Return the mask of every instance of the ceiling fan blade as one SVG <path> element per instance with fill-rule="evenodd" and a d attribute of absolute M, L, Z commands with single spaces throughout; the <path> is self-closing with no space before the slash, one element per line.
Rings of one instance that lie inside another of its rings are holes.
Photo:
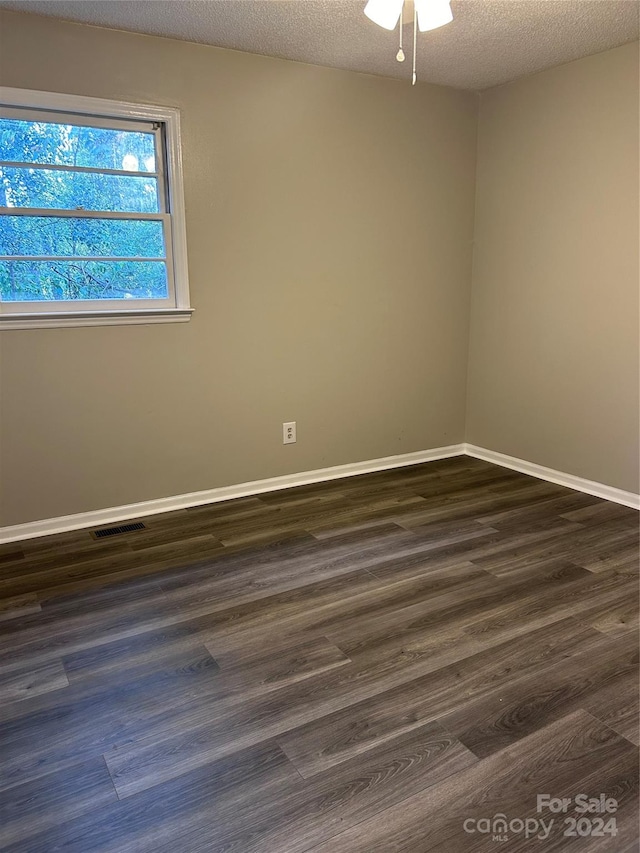
<path fill-rule="evenodd" d="M 384 28 L 392 31 L 397 25 L 403 8 L 404 0 L 369 0 L 364 10 L 366 16 L 375 23 Z"/>
<path fill-rule="evenodd" d="M 438 28 L 453 21 L 453 16 L 450 5 L 450 0 L 415 0 L 415 7 L 417 12 L 418 28 L 422 32 Z"/>

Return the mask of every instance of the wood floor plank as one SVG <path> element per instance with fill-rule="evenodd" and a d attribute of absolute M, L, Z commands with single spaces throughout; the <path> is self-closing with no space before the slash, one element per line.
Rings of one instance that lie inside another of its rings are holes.
<path fill-rule="evenodd" d="M 638 688 L 638 675 L 637 666 L 626 674 L 617 677 L 610 690 L 607 686 L 592 692 L 582 700 L 582 707 L 632 743 L 640 746 L 640 704 Z"/>
<path fill-rule="evenodd" d="M 416 660 L 406 659 L 400 654 L 393 660 L 373 660 L 345 666 L 300 684 L 229 707 L 225 702 L 207 707 L 205 716 L 200 708 L 190 717 L 184 716 L 164 740 L 157 733 L 139 741 L 135 748 L 114 746 L 105 756 L 119 796 L 124 797 L 229 753 L 255 744 L 257 739 L 281 737 L 284 733 L 331 714 L 341 714 L 316 724 L 333 743 L 338 719 L 345 718 L 346 731 L 359 718 L 372 714 L 375 704 L 385 703 L 416 715 L 424 722 L 437 718 L 456 706 L 462 694 L 466 699 L 512 679 L 515 668 L 522 674 L 546 666 L 555 659 L 604 640 L 592 629 L 581 629 L 565 621 L 476 655 L 465 656 L 461 661 L 431 673 L 437 663 L 427 655 Z M 339 761 L 339 752 L 333 750 L 334 759 Z"/>
<path fill-rule="evenodd" d="M 612 502 L 599 500 L 582 508 L 576 509 L 560 513 L 564 518 L 584 524 L 597 524 L 611 520 L 618 519 L 625 519 L 633 526 L 637 526 L 637 511 L 629 507 Z"/>
<path fill-rule="evenodd" d="M 237 655 L 234 665 L 230 664 L 230 656 L 226 656 L 223 670 L 223 678 L 225 685 L 231 685 L 237 677 L 239 687 L 249 687 L 255 684 L 282 686 L 343 665 L 350 662 L 349 658 L 325 637 L 321 637 L 292 645 L 284 644 L 275 644 L 261 650 L 255 649 L 251 654 Z"/>
<path fill-rule="evenodd" d="M 61 660 L 51 660 L 35 666 L 22 669 L 16 669 L 6 673 L 0 673 L 0 706 L 32 698 L 39 695 L 68 686 L 69 682 L 63 666 Z"/>
<path fill-rule="evenodd" d="M 497 553 L 472 557 L 472 561 L 499 575 L 504 575 L 514 571 L 523 564 L 536 565 L 551 559 L 564 559 L 593 571 L 605 571 L 615 568 L 615 558 L 619 549 L 638 548 L 638 531 L 630 527 L 626 520 L 614 520 L 592 527 L 573 530 L 571 537 L 560 531 L 539 543 L 521 547 L 516 544 L 514 548 L 502 549 Z"/>
<path fill-rule="evenodd" d="M 26 852 L 31 846 L 28 841 L 32 836 L 43 833 L 50 845 L 49 850 L 53 849 L 51 833 L 61 824 L 88 813 L 93 813 L 105 805 L 117 802 L 117 796 L 102 756 L 93 760 L 74 765 L 63 771 L 45 776 L 2 792 L 0 799 L 0 848 L 16 846 Z"/>
<path fill-rule="evenodd" d="M 544 669 L 542 674 L 537 673 L 498 690 L 441 718 L 440 722 L 476 755 L 484 758 L 514 743 L 543 726 L 578 710 L 587 709 L 596 716 L 595 711 L 604 707 L 608 710 L 606 722 L 621 718 L 618 691 L 638 670 L 638 650 L 634 639 L 615 642 L 603 642 L 590 650 Z"/>
<path fill-rule="evenodd" d="M 580 549 L 574 558 L 576 563 L 583 566 L 591 571 L 596 572 L 633 568 L 636 573 L 640 562 L 638 558 L 638 546 L 637 537 L 633 535 L 625 537 L 621 536 L 622 541 L 611 544 L 604 543 L 592 549 L 588 547 Z"/>
<path fill-rule="evenodd" d="M 504 606 L 498 610 L 488 608 L 481 618 L 470 619 L 465 629 L 473 638 L 485 640 L 494 634 L 503 635 L 512 627 L 525 626 L 529 630 L 570 615 L 580 619 L 584 613 L 585 624 L 591 624 L 599 617 L 590 618 L 588 614 L 593 611 L 593 601 L 599 597 L 602 608 L 614 607 L 621 597 L 628 597 L 634 593 L 633 583 L 614 572 L 590 576 L 572 575 L 575 567 L 561 565 L 547 574 L 547 578 L 558 575 L 558 583 L 541 584 L 541 590 L 538 596 L 524 596 L 515 601 L 506 592 Z"/>
<path fill-rule="evenodd" d="M 513 832 L 500 849 L 624 853 L 638 849 L 637 813 L 639 528 L 637 511 L 464 456 L 149 516 L 141 530 L 100 540 L 84 529 L 0 547 L 0 844 L 13 853 L 261 853 L 482 853 L 497 843 L 481 833 L 464 833 L 463 820 L 505 813 L 520 820 L 535 816 L 535 794 L 607 793 L 619 800 L 617 837 L 565 838 L 557 828 L 549 839 L 534 842 Z"/>
<path fill-rule="evenodd" d="M 494 578 L 470 564 L 462 564 L 447 569 L 425 572 L 420 576 L 382 585 L 368 574 L 366 580 L 352 578 L 352 582 L 339 588 L 330 583 L 305 587 L 317 593 L 312 600 L 305 595 L 284 599 L 279 595 L 276 608 L 273 599 L 266 600 L 261 608 L 256 601 L 253 607 L 231 621 L 221 620 L 216 628 L 211 625 L 210 636 L 215 644 L 215 653 L 219 655 L 228 647 L 257 640 L 259 632 L 275 621 L 279 632 L 293 634 L 324 635 L 328 632 L 335 634 L 339 627 L 346 631 L 348 625 L 355 623 L 362 626 L 364 617 L 376 634 L 385 626 L 387 617 L 395 618 L 395 612 L 402 612 L 417 601 L 429 601 L 431 607 L 439 606 L 443 597 L 456 591 L 464 596 L 477 594 L 496 584 Z"/>
<path fill-rule="evenodd" d="M 503 509 L 496 513 L 492 512 L 478 517 L 477 522 L 503 530 L 510 530 L 533 526 L 542 521 L 550 523 L 555 519 L 568 520 L 580 524 L 585 512 L 591 510 L 600 503 L 598 499 L 583 493 L 573 492 L 567 495 L 552 496 L 535 504 Z"/>
<path fill-rule="evenodd" d="M 474 518 L 501 508 L 514 508 L 518 506 L 531 505 L 544 500 L 557 493 L 555 488 L 550 484 L 538 481 L 528 482 L 509 481 L 493 488 L 482 484 L 470 488 L 463 485 L 454 493 L 430 495 L 427 491 L 419 490 L 418 494 L 425 498 L 426 505 L 420 505 L 419 509 L 399 516 L 397 520 L 400 525 L 410 528 L 421 527 L 440 521 Z"/>
<path fill-rule="evenodd" d="M 63 656 L 93 645 L 99 645 L 171 623 L 183 621 L 161 591 L 149 592 L 142 600 L 123 600 L 123 596 L 114 596 L 114 602 L 100 610 L 94 609 L 89 617 L 82 609 L 75 612 L 55 610 L 29 615 L 6 622 L 0 622 L 0 672 L 6 672 Z"/>
<path fill-rule="evenodd" d="M 503 569 L 502 574 L 513 573 L 522 568 L 537 568 L 549 562 L 557 562 L 563 558 L 567 561 L 567 557 L 562 553 L 556 553 L 555 547 L 556 543 L 564 544 L 566 537 L 577 530 L 574 522 L 567 522 L 567 527 L 559 528 L 543 528 L 525 533 L 520 532 L 496 531 L 475 540 L 459 542 L 440 547 L 430 547 L 428 558 L 441 564 L 448 562 L 462 560 L 471 562 L 499 577 L 501 572 L 496 571 L 496 565 Z M 398 570 L 393 560 L 389 560 L 387 565 L 379 564 L 372 570 L 382 579 L 389 577 L 399 578 L 401 571 L 406 577 L 423 570 L 424 562 L 418 567 L 410 566 L 405 570 Z M 550 541 L 549 549 L 536 559 L 527 551 L 529 544 L 533 547 Z M 520 566 L 516 562 L 516 557 L 524 551 L 525 555 Z M 416 535 L 421 533 L 421 528 L 411 528 Z M 499 559 L 504 553 L 504 559 Z"/>
<path fill-rule="evenodd" d="M 129 800 L 110 803 L 76 817 L 72 817 L 47 831 L 29 833 L 26 847 L 24 840 L 6 848 L 11 853 L 35 853 L 49 853 L 53 850 L 64 850 L 68 853 L 122 853 L 149 851 L 191 851 L 185 842 L 198 817 L 204 813 L 209 832 L 222 832 L 228 823 L 235 820 L 238 813 L 249 816 L 256 802 L 268 797 L 288 796 L 300 789 L 301 779 L 275 744 L 266 742 L 254 749 L 248 750 L 190 773 Z"/>
<path fill-rule="evenodd" d="M 262 853 L 285 850 L 289 853 L 300 853 L 369 818 L 385 808 L 431 786 L 472 765 L 475 758 L 437 725 L 429 724 L 394 742 L 393 747 L 386 745 L 342 766 L 339 771 L 320 775 L 293 791 L 278 791 L 274 797 L 263 797 L 247 812 L 228 820 L 223 828 L 213 832 L 209 821 L 201 820 L 189 828 L 188 840 L 189 849 L 221 853 L 228 850 L 241 850 L 245 853 Z"/>
<path fill-rule="evenodd" d="M 212 556 L 220 552 L 223 546 L 210 536 L 198 537 L 197 543 L 181 541 L 153 547 L 135 552 L 128 547 L 116 553 L 91 558 L 62 567 L 56 566 L 55 561 L 43 568 L 36 565 L 35 571 L 0 577 L 0 596 L 14 596 L 32 592 L 40 592 L 50 588 L 74 590 L 82 588 L 83 582 L 89 586 L 111 581 L 113 578 L 137 576 L 144 573 L 153 573 L 164 567 L 178 566 L 197 557 Z"/>
<path fill-rule="evenodd" d="M 26 615 L 37 613 L 41 611 L 41 604 L 36 595 L 33 593 L 9 598 L 0 598 L 0 621 L 5 621 Z"/>
<path fill-rule="evenodd" d="M 539 631 L 520 640 L 470 655 L 398 687 L 330 714 L 290 731 L 278 740 L 284 751 L 304 776 L 311 775 L 368 749 L 380 739 L 388 739 L 417 726 L 426 720 L 441 719 L 449 709 L 460 709 L 482 696 L 497 694 L 508 685 L 529 675 L 534 680 L 547 670 L 552 661 L 563 658 L 569 651 L 562 638 L 570 638 L 573 632 L 573 624 L 554 625 L 552 631 Z M 607 641 L 583 637 L 593 650 L 599 650 Z M 513 653 L 521 661 L 516 675 L 511 664 Z"/>
<path fill-rule="evenodd" d="M 212 685 L 219 668 L 204 650 L 192 655 L 173 670 L 166 669 L 150 673 L 133 681 L 114 684 L 94 682 L 69 686 L 63 690 L 38 696 L 28 702 L 21 701 L 0 707 L 3 738 L 2 761 L 0 765 L 0 790 L 67 768 L 80 761 L 100 755 L 115 743 L 134 742 L 148 730 L 152 720 L 171 720 L 174 711 L 200 696 L 205 705 L 216 688 Z"/>
<path fill-rule="evenodd" d="M 131 551 L 131 534 L 116 538 L 96 541 L 89 533 L 85 532 L 81 541 L 73 541 L 66 545 L 57 545 L 40 551 L 30 550 L 21 562 L 22 573 L 23 577 L 52 570 L 59 571 L 63 568 L 69 568 L 105 557 L 114 558 L 124 555 L 129 555 Z"/>
<path fill-rule="evenodd" d="M 367 654 L 376 642 L 380 651 L 383 643 L 396 649 L 407 633 L 421 632 L 427 624 L 434 629 L 433 634 L 439 636 L 443 627 L 459 635 L 459 630 L 468 618 L 475 600 L 487 601 L 497 592 L 495 580 L 487 573 L 478 570 L 471 564 L 463 564 L 448 569 L 438 570 L 384 586 L 374 594 L 364 594 L 344 604 L 306 615 L 304 624 L 307 631 L 321 630 L 341 648 L 356 655 Z M 370 617 L 363 621 L 364 614 Z M 456 623 L 455 615 L 460 617 Z"/>
<path fill-rule="evenodd" d="M 24 551 L 20 544 L 12 543 L 0 544 L 0 563 L 7 562 L 15 562 L 24 559 Z"/>
<path fill-rule="evenodd" d="M 581 621 L 610 636 L 637 635 L 639 626 L 639 600 L 635 594 L 637 585 L 631 582 L 615 596 L 608 596 L 594 605 L 580 611 L 577 617 Z"/>
<path fill-rule="evenodd" d="M 343 526 L 357 523 L 361 520 L 369 520 L 394 516 L 404 509 L 422 504 L 424 499 L 416 495 L 399 498 L 395 496 L 383 500 L 373 499 L 369 496 L 346 498 L 342 501 L 329 504 L 314 505 L 302 504 L 283 506 L 270 506 L 268 511 L 249 522 L 245 519 L 238 522 L 218 524 L 213 526 L 213 534 L 226 544 L 241 544 L 259 540 L 262 536 L 271 535 L 273 531 L 296 531 L 300 529 L 311 530 L 317 528 Z"/>
<path fill-rule="evenodd" d="M 112 685 L 129 682 L 162 669 L 171 671 L 192 663 L 194 659 L 206 659 L 210 654 L 204 645 L 199 630 L 189 623 L 179 623 L 160 629 L 146 632 L 112 642 L 90 647 L 62 657 L 62 662 L 71 684 L 93 682 Z"/>
<path fill-rule="evenodd" d="M 171 597 L 171 602 L 192 617 L 225 610 L 231 604 L 237 606 L 271 596 L 278 592 L 306 586 L 308 583 L 336 577 L 343 573 L 350 573 L 359 568 L 373 571 L 378 563 L 386 561 L 392 553 L 398 555 L 395 559 L 409 558 L 422 554 L 423 565 L 430 547 L 421 542 L 419 538 L 398 528 L 390 529 L 377 528 L 373 530 L 358 531 L 351 542 L 343 543 L 343 537 L 336 537 L 325 543 L 325 549 L 320 548 L 309 554 L 307 559 L 299 557 L 291 561 L 283 560 L 277 569 L 272 570 L 270 577 L 258 576 L 260 569 L 256 567 L 240 572 L 229 572 L 222 566 L 223 577 L 217 576 L 216 569 L 221 563 L 212 567 L 211 578 L 183 585 L 181 592 L 164 583 L 163 588 Z M 370 537 L 369 542 L 364 539 L 365 534 Z"/>
<path fill-rule="evenodd" d="M 490 838 L 477 832 L 477 820 L 490 819 L 497 813 L 522 820 L 536 816 L 537 793 L 573 797 L 584 792 L 596 797 L 602 790 L 616 792 L 619 805 L 625 806 L 637 796 L 638 757 L 636 751 L 629 743 L 585 712 L 576 713 L 538 731 L 522 741 L 471 767 L 432 789 L 417 794 L 313 848 L 313 853 L 429 853 L 471 853 L 486 849 Z M 617 853 L 621 846 L 638 835 L 633 814 L 625 813 L 624 820 L 619 820 L 618 835 L 601 846 L 600 839 L 577 838 L 572 841 L 563 836 L 564 823 L 557 819 L 542 849 L 587 851 L 604 850 Z M 510 852 L 531 849 L 531 839 L 525 839 L 522 832 L 512 834 L 500 847 Z M 465 832 L 464 824 L 470 820 L 466 827 L 476 829 L 474 833 Z"/>
<path fill-rule="evenodd" d="M 474 641 L 477 650 L 490 647 L 568 617 L 571 611 L 563 601 L 563 596 L 575 597 L 577 591 L 589 596 L 589 585 L 598 583 L 593 575 L 577 567 L 562 564 L 547 567 L 544 573 L 536 573 L 534 577 L 519 578 L 513 583 L 498 585 L 495 580 L 487 582 L 478 579 L 458 588 L 396 610 L 385 619 L 366 625 L 358 624 L 345 627 L 339 624 L 334 629 L 326 625 L 326 634 L 356 662 L 362 655 L 370 655 L 374 650 L 377 656 L 425 654 L 432 640 L 452 633 L 458 636 L 464 634 Z M 616 575 L 607 584 L 617 593 L 626 581 Z M 602 577 L 598 584 L 604 585 Z"/>

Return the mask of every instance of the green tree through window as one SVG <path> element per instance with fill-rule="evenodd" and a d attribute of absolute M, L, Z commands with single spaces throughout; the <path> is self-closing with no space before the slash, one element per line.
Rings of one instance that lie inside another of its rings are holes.
<path fill-rule="evenodd" d="M 168 295 L 166 214 L 157 129 L 150 123 L 146 129 L 98 126 L 60 120 L 28 120 L 11 115 L 0 119 L 0 298 L 4 303 L 112 300 L 166 299 Z"/>

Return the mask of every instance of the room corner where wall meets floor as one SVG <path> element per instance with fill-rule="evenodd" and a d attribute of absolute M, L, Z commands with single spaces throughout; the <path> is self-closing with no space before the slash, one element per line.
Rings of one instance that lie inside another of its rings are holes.
<path fill-rule="evenodd" d="M 482 93 L 480 106 L 466 442 L 637 494 L 640 490 L 639 307 L 639 75 L 637 41 Z"/>
<path fill-rule="evenodd" d="M 249 497 L 319 483 L 324 483 L 374 472 L 388 471 L 466 455 L 552 483 L 636 509 L 640 510 L 640 495 L 618 489 L 479 447 L 463 443 L 463 444 L 312 471 L 257 481 L 116 507 L 0 528 L 0 544 L 14 542 L 71 531 L 98 527 L 199 506 Z"/>
<path fill-rule="evenodd" d="M 4 86 L 177 106 L 181 112 L 190 279 L 195 314 L 188 324 L 12 331 L 1 334 L 1 520 L 6 529 L 182 496 L 390 457 L 467 443 L 632 495 L 638 488 L 637 198 L 638 48 L 635 42 L 478 94 L 422 83 L 414 89 L 403 82 L 0 10 L 0 80 Z M 298 423 L 298 443 L 283 447 L 280 426 L 291 419 Z M 61 51 L 75 61 L 60 63 Z"/>
<path fill-rule="evenodd" d="M 402 82 L 210 47 L 0 11 L 0 77 L 3 85 L 178 106 L 181 116 L 188 253 L 193 319 L 183 324 L 16 331 L 2 332 L 3 525 L 9 525 L 193 492 L 463 442 L 478 95 L 425 84 L 413 89 Z M 282 422 L 298 422 L 297 444 L 282 446 Z M 61 51 L 74 62 L 60 62 Z"/>

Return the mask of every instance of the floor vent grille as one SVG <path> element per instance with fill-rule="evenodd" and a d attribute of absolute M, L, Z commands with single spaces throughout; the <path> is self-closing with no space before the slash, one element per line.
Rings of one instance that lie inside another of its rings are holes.
<path fill-rule="evenodd" d="M 104 528 L 93 532 L 94 538 L 98 539 L 102 538 L 126 533 L 138 530 L 145 529 L 144 523 L 140 522 L 135 522 L 133 523 L 125 524 L 108 528 Z"/>

